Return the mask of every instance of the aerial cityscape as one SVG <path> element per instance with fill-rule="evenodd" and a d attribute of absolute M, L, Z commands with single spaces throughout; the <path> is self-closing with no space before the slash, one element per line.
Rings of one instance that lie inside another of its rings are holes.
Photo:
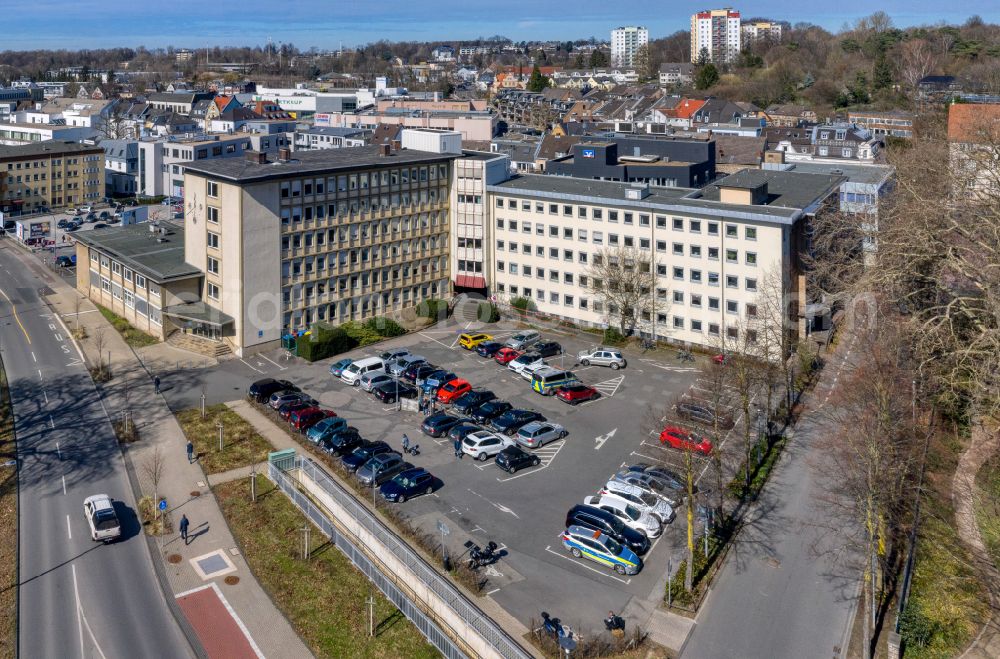
<path fill-rule="evenodd" d="M 0 524 L 0 658 L 285 658 L 990 659 L 1000 658 L 1000 9 L 977 3 L 842 3 L 815 9 L 777 0 L 730 6 L 648 3 L 474 6 L 449 0 L 413 3 L 136 3 L 7 1 L 0 64 Z"/>

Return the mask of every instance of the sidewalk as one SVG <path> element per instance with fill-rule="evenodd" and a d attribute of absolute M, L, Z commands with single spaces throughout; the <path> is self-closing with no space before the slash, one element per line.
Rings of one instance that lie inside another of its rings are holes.
<path fill-rule="evenodd" d="M 151 377 L 133 351 L 87 299 L 80 303 L 80 316 L 74 316 L 76 298 L 81 295 L 65 281 L 57 281 L 45 299 L 71 331 L 80 323 L 87 330 L 88 338 L 78 342 L 89 364 L 96 364 L 96 351 L 93 340 L 100 328 L 104 328 L 103 360 L 110 356 L 113 379 L 100 386 L 107 411 L 112 420 L 128 409 L 142 439 L 124 451 L 141 492 L 153 494 L 153 486 L 144 470 L 158 453 L 163 464 L 157 490 L 158 496 L 166 499 L 175 530 L 182 513 L 189 518 L 192 531 L 190 545 L 185 546 L 176 533 L 157 539 L 161 550 L 153 554 L 167 576 L 165 587 L 179 600 L 182 610 L 192 610 L 187 601 L 206 586 L 223 596 L 222 605 L 204 608 L 227 618 L 231 612 L 234 619 L 220 619 L 208 627 L 202 619 L 190 621 L 207 652 L 226 645 L 237 647 L 247 641 L 260 655 L 274 657 L 308 657 L 311 653 L 253 576 L 238 549 L 199 464 L 189 464 L 185 453 L 186 439 L 162 396 L 155 393 Z M 220 644 L 217 635 L 206 637 L 203 630 L 214 626 L 218 629 L 243 629 L 250 638 L 229 638 Z M 162 386 L 170 386 L 181 374 L 164 375 Z M 224 584 L 223 575 L 240 577 L 236 585 Z"/>

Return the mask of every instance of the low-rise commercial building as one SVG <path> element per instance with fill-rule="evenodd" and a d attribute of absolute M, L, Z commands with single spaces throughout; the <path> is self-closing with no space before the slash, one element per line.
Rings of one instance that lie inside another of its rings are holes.
<path fill-rule="evenodd" d="M 30 212 L 41 207 L 58 208 L 81 203 L 91 203 L 103 197 L 105 180 L 104 149 L 99 145 L 57 141 L 49 141 L 17 146 L 0 146 L 0 212 Z"/>
<path fill-rule="evenodd" d="M 914 117 L 912 113 L 897 110 L 889 111 L 870 111 L 848 110 L 848 121 L 868 129 L 876 136 L 890 136 L 904 138 L 912 138 Z"/>

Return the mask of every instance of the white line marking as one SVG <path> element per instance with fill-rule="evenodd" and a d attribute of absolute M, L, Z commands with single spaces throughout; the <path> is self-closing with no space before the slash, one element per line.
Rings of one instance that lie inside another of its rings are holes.
<path fill-rule="evenodd" d="M 452 347 L 428 335 L 423 332 L 419 332 L 420 336 L 424 336 L 424 337 L 433 341 L 438 344 L 447 349 L 452 349 Z"/>
<path fill-rule="evenodd" d="M 71 525 L 70 522 L 70 517 L 67 513 L 66 518 L 68 535 L 70 540 L 72 539 Z"/>
<path fill-rule="evenodd" d="M 591 571 L 610 578 L 625 584 L 629 584 L 632 579 L 625 580 L 589 566 L 574 558 L 565 554 L 551 550 L 550 546 L 546 546 L 545 551 L 569 561 Z"/>
<path fill-rule="evenodd" d="M 520 473 L 504 478 L 497 477 L 497 481 L 501 482 L 505 482 L 526 476 L 536 474 L 550 466 L 558 453 L 567 443 L 563 440 L 558 442 L 557 450 L 548 456 L 541 453 L 546 449 L 539 449 L 535 451 L 538 454 L 542 455 L 542 463 L 539 467 L 530 468 L 522 473 Z"/>
<path fill-rule="evenodd" d="M 53 430 L 55 427 L 54 421 L 51 414 L 49 414 L 49 418 L 50 426 Z"/>
<path fill-rule="evenodd" d="M 38 369 L 38 374 L 41 381 L 43 378 L 41 369 Z"/>
<path fill-rule="evenodd" d="M 287 370 L 287 367 L 282 366 L 278 364 L 261 353 L 259 356 L 264 359 L 273 364 L 279 368 L 279 370 Z"/>
<path fill-rule="evenodd" d="M 46 404 L 48 404 L 49 403 L 47 395 L 47 393 L 43 388 L 43 396 Z"/>
<path fill-rule="evenodd" d="M 60 446 L 59 442 L 56 442 L 56 444 L 57 454 L 60 460 L 62 459 L 61 454 Z"/>
<path fill-rule="evenodd" d="M 67 494 L 65 476 L 63 476 L 65 475 L 61 476 L 62 484 L 63 495 L 65 496 Z"/>
<path fill-rule="evenodd" d="M 81 365 L 85 362 L 85 358 L 81 348 L 74 337 L 60 317 L 56 314 L 56 319 L 60 325 L 69 337 L 77 351 L 79 355 Z M 96 309 L 88 311 L 97 311 Z M 88 313 L 86 312 L 80 312 L 83 313 Z"/>
<path fill-rule="evenodd" d="M 495 593 L 500 591 L 500 588 L 497 588 L 487 592 L 486 595 L 489 596 Z"/>
<path fill-rule="evenodd" d="M 262 371 L 253 366 L 248 362 L 244 359 L 241 358 L 240 361 L 253 370 L 259 373 L 264 373 L 264 371 Z"/>
<path fill-rule="evenodd" d="M 84 314 L 97 312 L 97 309 L 88 310 L 82 311 L 78 313 L 70 313 L 62 314 L 62 317 L 66 317 L 82 315 Z M 47 316 L 44 313 L 43 316 Z M 56 317 L 59 318 L 58 314 Z"/>
<path fill-rule="evenodd" d="M 75 567 L 75 565 L 72 565 L 72 573 L 74 584 L 74 592 L 76 600 L 78 619 L 78 623 L 80 627 L 80 635 L 81 653 L 85 654 L 83 647 L 83 627 L 86 627 L 89 636 L 102 659 L 106 659 L 106 655 L 101 648 L 84 614 L 81 602 L 79 596 Z"/>
<path fill-rule="evenodd" d="M 34 352 L 32 350 L 31 354 L 33 361 L 37 363 L 37 359 Z"/>

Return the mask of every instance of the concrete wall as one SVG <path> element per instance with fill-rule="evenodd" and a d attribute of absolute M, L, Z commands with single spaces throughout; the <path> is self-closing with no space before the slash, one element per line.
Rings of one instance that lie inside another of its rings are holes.
<path fill-rule="evenodd" d="M 279 185 L 273 181 L 244 187 L 240 202 L 242 226 L 238 227 L 240 238 L 236 251 L 234 263 L 240 270 L 240 300 L 227 300 L 223 310 L 242 321 L 237 323 L 237 336 L 243 349 L 256 350 L 281 339 L 281 297 L 282 291 L 281 268 L 281 229 L 279 203 Z M 233 278 L 226 277 L 227 285 L 232 285 Z M 223 257 L 230 259 L 228 251 Z"/>

